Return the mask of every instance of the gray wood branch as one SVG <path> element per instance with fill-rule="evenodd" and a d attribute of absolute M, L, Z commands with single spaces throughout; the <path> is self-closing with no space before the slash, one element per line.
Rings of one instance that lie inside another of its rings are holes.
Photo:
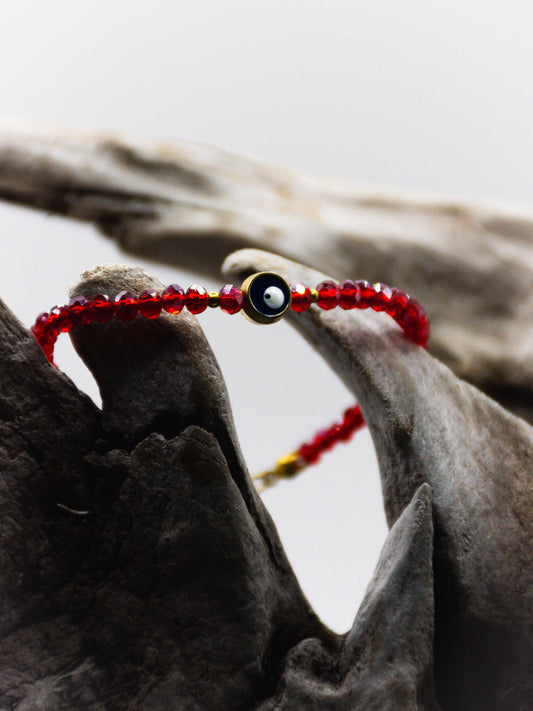
<path fill-rule="evenodd" d="M 80 328 L 73 339 L 103 389 L 102 414 L 60 373 L 48 366 L 32 338 L 3 306 L 0 345 L 0 704 L 9 709 L 148 708 L 157 709 L 287 709 L 295 705 L 345 711 L 367 702 L 367 708 L 434 709 L 431 657 L 434 588 L 434 667 L 437 699 L 443 711 L 516 711 L 533 699 L 533 429 L 455 375 L 462 375 L 531 418 L 531 214 L 379 195 L 281 170 L 204 147 L 184 145 L 174 151 L 97 138 L 4 126 L 0 138 L 0 194 L 6 199 L 94 222 L 130 251 L 215 274 L 219 260 L 233 245 L 260 245 L 321 267 L 321 272 L 255 249 L 238 252 L 225 262 L 226 273 L 236 277 L 267 267 L 290 279 L 316 284 L 328 270 L 334 277 L 365 277 L 404 285 L 427 306 L 434 323 L 433 355 L 409 343 L 384 314 L 312 310 L 291 320 L 358 396 L 378 452 L 387 517 L 393 528 L 366 599 L 348 636 L 335 636 L 315 617 L 293 576 L 270 518 L 253 490 L 238 448 L 222 377 L 195 321 L 189 317 Z M 157 284 L 142 272 L 118 269 L 88 273 L 75 291 L 141 289 Z M 434 551 L 432 556 L 428 484 L 433 490 Z M 77 517 L 69 509 L 90 512 Z"/>
<path fill-rule="evenodd" d="M 224 256 L 237 247 L 259 247 L 323 270 L 338 278 L 364 278 L 406 288 L 428 308 L 433 330 L 429 350 L 460 376 L 482 389 L 512 411 L 533 420 L 533 210 L 429 198 L 378 188 L 359 187 L 330 179 L 320 179 L 213 148 L 190 143 L 161 146 L 102 135 L 90 135 L 4 122 L 0 126 L 0 198 L 91 222 L 128 252 L 217 276 Z"/>
<path fill-rule="evenodd" d="M 421 489 L 391 532 L 365 600 L 348 636 L 327 631 L 311 610 L 288 563 L 271 520 L 252 485 L 238 448 L 225 388 L 218 366 L 195 318 L 185 315 L 124 323 L 115 320 L 105 325 L 79 327 L 73 335 L 76 347 L 97 378 L 103 397 L 102 413 L 61 372 L 49 365 L 29 331 L 0 303 L 0 635 L 0 709 L 12 711 L 123 711 L 127 710 L 178 711 L 249 711 L 264 703 L 266 708 L 293 708 L 292 697 L 304 700 L 299 708 L 326 708 L 337 711 L 359 708 L 361 698 L 369 709 L 434 710 L 432 655 L 433 625 L 432 514 L 429 486 Z M 135 291 L 161 286 L 141 270 L 109 268 L 88 272 L 74 291 L 100 290 L 112 295 L 125 286 Z M 78 516 L 68 509 L 88 511 Z"/>
<path fill-rule="evenodd" d="M 465 383 L 424 350 L 409 343 L 383 313 L 313 311 L 291 319 L 358 396 L 377 448 L 391 533 L 352 630 L 345 637 L 331 634 L 312 613 L 288 564 L 272 522 L 253 489 L 240 454 L 221 375 L 196 320 L 189 316 L 81 327 L 73 335 L 77 349 L 95 374 L 104 395 L 102 413 L 45 359 L 32 337 L 2 304 L 0 443 L 0 707 L 10 711 L 90 709 L 224 709 L 242 711 L 257 707 L 287 711 L 297 705 L 313 709 L 434 709 L 433 672 L 439 706 L 446 711 L 516 711 L 532 699 L 533 535 L 532 428 Z M 321 279 L 324 275 L 258 250 L 244 250 L 227 259 L 226 270 L 235 276 L 268 266 L 291 279 Z M 138 270 L 109 268 L 87 273 L 74 291 L 158 288 L 160 284 Z M 428 483 L 435 493 L 432 511 Z M 80 517 L 67 509 L 88 511 Z"/>
<path fill-rule="evenodd" d="M 390 525 L 396 521 L 422 483 L 432 486 L 435 532 L 435 677 L 438 701 L 445 709 L 517 709 L 533 699 L 533 451 L 533 428 L 457 377 L 428 352 L 409 341 L 387 314 L 363 311 L 323 311 L 315 307 L 302 314 L 290 313 L 288 320 L 326 360 L 356 396 L 370 430 L 379 461 L 386 514 Z M 224 265 L 226 275 L 240 278 L 257 271 L 272 270 L 292 282 L 317 283 L 328 276 L 273 254 L 248 248 L 229 256 Z"/>

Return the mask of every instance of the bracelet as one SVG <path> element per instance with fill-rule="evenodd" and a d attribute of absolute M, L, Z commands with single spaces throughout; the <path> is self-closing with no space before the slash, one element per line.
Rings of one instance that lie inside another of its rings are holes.
<path fill-rule="evenodd" d="M 402 290 L 379 283 L 347 280 L 338 284 L 332 281 L 324 281 L 314 289 L 299 283 L 290 285 L 277 274 L 268 272 L 259 272 L 248 277 L 239 288 L 228 284 L 218 292 L 209 292 L 201 286 L 192 285 L 186 291 L 176 284 L 168 285 L 161 294 L 149 288 L 137 297 L 131 291 L 121 291 L 112 301 L 107 295 L 98 294 L 89 299 L 83 296 L 76 296 L 66 305 L 53 307 L 50 311 L 39 314 L 31 330 L 52 365 L 54 345 L 60 333 L 66 333 L 78 326 L 93 323 L 106 323 L 115 316 L 123 322 L 133 321 L 138 316 L 154 320 L 164 311 L 171 314 L 179 314 L 185 307 L 191 314 L 200 314 L 208 308 L 219 308 L 230 315 L 241 312 L 251 321 L 261 324 L 270 324 L 278 321 L 290 310 L 300 313 L 306 311 L 314 304 L 325 311 L 338 307 L 345 310 L 370 308 L 377 312 L 384 311 L 396 321 L 407 337 L 424 347 L 429 339 L 429 320 L 421 305 Z M 298 449 L 279 459 L 274 468 L 253 477 L 260 482 L 260 492 L 276 483 L 279 479 L 291 477 L 309 465 L 317 462 L 323 453 L 340 442 L 349 440 L 355 431 L 363 427 L 365 423 L 359 406 L 355 405 L 345 411 L 340 419 L 331 426 L 316 433 L 313 439 L 301 445 Z"/>

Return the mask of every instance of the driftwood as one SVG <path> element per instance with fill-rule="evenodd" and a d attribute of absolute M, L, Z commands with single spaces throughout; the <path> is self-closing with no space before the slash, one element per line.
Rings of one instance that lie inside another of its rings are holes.
<path fill-rule="evenodd" d="M 237 443 L 222 377 L 195 318 L 189 316 L 81 327 L 73 333 L 74 343 L 101 386 L 102 413 L 62 374 L 48 365 L 33 338 L 3 305 L 1 334 L 0 511 L 0 709 L 155 709 L 301 710 L 416 709 L 511 711 L 533 707 L 533 428 L 453 373 L 432 354 L 409 343 L 385 314 L 313 310 L 290 319 L 357 396 L 376 444 L 390 534 L 351 632 L 337 636 L 323 626 L 309 607 L 288 564 L 272 522 L 252 486 Z M 130 249 L 177 262 L 189 246 L 189 260 L 200 259 L 206 240 L 224 254 L 231 244 L 266 243 L 285 253 L 299 249 L 309 263 L 321 261 L 335 276 L 348 274 L 349 259 L 366 276 L 381 249 L 380 280 L 423 252 L 414 282 L 391 278 L 421 298 L 440 284 L 460 284 L 445 310 L 443 298 L 430 297 L 437 353 L 473 382 L 480 378 L 489 392 L 491 379 L 510 357 L 501 390 L 517 409 L 528 413 L 527 297 L 518 304 L 518 291 L 531 280 L 528 219 L 464 208 L 440 221 L 428 206 L 425 247 L 414 249 L 421 210 L 368 201 L 366 207 L 338 187 L 289 175 L 201 147 L 158 156 L 109 141 L 52 138 L 23 131 L 1 137 L 0 190 L 5 198 L 95 221 Z M 227 258 L 223 269 L 234 278 L 268 267 L 292 280 L 316 283 L 325 275 L 275 255 L 248 248 Z M 87 273 L 74 292 L 139 290 L 159 284 L 142 272 L 116 267 Z M 391 249 L 355 236 L 366 228 L 348 218 L 358 213 L 389 221 Z M 508 275 L 497 268 L 499 256 L 519 269 L 518 287 L 504 299 L 491 299 L 472 325 L 466 319 L 482 305 L 474 283 L 488 296 L 508 293 Z M 475 212 L 485 247 L 482 254 L 473 228 L 463 230 L 461 254 L 455 228 Z M 513 223 L 519 237 L 502 238 Z M 304 225 L 316 225 L 305 241 Z M 329 235 L 329 250 L 318 246 Z M 397 264 L 386 261 L 392 248 Z M 490 290 L 481 276 L 492 276 Z M 520 342 L 505 342 L 512 332 Z"/>
<path fill-rule="evenodd" d="M 533 218 L 533 210 L 432 199 L 312 177 L 205 146 L 185 142 L 172 147 L 124 141 L 112 136 L 96 136 L 3 122 L 0 126 L 0 198 L 93 223 L 130 253 L 219 277 L 220 264 L 228 253 L 240 247 L 258 247 L 321 269 L 337 278 L 363 278 L 403 287 L 425 305 L 433 324 L 430 351 L 456 373 L 516 413 L 533 422 Z"/>
<path fill-rule="evenodd" d="M 324 312 L 317 309 L 303 316 L 291 314 L 291 322 L 324 357 L 358 398 L 374 441 L 381 473 L 385 508 L 389 525 L 396 521 L 419 486 L 426 482 L 432 487 L 435 527 L 434 552 L 435 598 L 435 674 L 439 701 L 443 709 L 516 709 L 526 700 L 533 702 L 533 506 L 533 428 L 457 377 L 427 352 L 408 342 L 386 315 L 363 312 Z M 242 276 L 263 269 L 273 270 L 292 281 L 313 283 L 324 275 L 258 250 L 243 250 L 225 261 L 225 273 Z"/>

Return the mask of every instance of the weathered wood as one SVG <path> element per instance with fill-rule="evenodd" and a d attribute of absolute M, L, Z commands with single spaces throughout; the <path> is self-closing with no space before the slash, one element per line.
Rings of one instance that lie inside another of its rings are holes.
<path fill-rule="evenodd" d="M 433 321 L 430 351 L 458 374 L 516 413 L 533 422 L 533 300 L 533 210 L 411 195 L 385 189 L 358 187 L 330 179 L 320 179 L 205 146 L 184 142 L 168 147 L 100 135 L 90 135 L 3 122 L 0 126 L 0 195 L 2 199 L 92 222 L 128 252 L 216 276 L 226 254 L 239 247 L 259 247 L 325 271 L 337 278 L 364 278 L 400 286 L 420 299 Z"/>
<path fill-rule="evenodd" d="M 384 314 L 313 310 L 289 318 L 358 397 L 377 449 L 388 521 L 393 527 L 366 598 L 350 632 L 343 637 L 326 630 L 309 607 L 288 564 L 272 522 L 252 486 L 238 446 L 224 384 L 212 354 L 194 318 L 186 315 L 77 329 L 73 341 L 102 388 L 102 413 L 44 358 L 31 336 L 2 305 L 0 348 L 0 709 L 100 710 L 105 709 L 269 709 L 434 709 L 431 653 L 434 620 L 434 672 L 438 702 L 443 711 L 512 711 L 529 706 L 533 697 L 533 428 L 456 375 L 460 375 L 532 420 L 532 214 L 374 193 L 285 171 L 213 149 L 185 144 L 174 150 L 6 125 L 0 131 L 0 197 L 93 222 L 129 251 L 215 274 L 222 258 L 233 246 L 260 246 L 320 267 L 320 272 L 255 248 L 237 252 L 225 261 L 225 273 L 235 278 L 263 268 L 312 284 L 329 275 L 388 281 L 408 289 L 426 305 L 433 322 L 432 352 L 413 346 Z M 138 291 L 158 284 L 143 272 L 116 267 L 88 272 L 74 291 Z"/>
<path fill-rule="evenodd" d="M 386 542 L 375 573 L 351 630 L 344 639 L 339 653 L 334 653 L 316 639 L 306 639 L 292 649 L 285 661 L 278 693 L 259 707 L 259 711 L 290 711 L 302 709 L 310 711 L 354 711 L 361 708 L 370 711 L 395 711 L 402 709 L 437 711 L 433 690 L 433 630 L 432 519 L 430 488 L 425 484 L 419 490 L 392 529 Z"/>
<path fill-rule="evenodd" d="M 381 473 L 385 507 L 389 524 L 395 522 L 423 482 L 432 487 L 435 529 L 435 677 L 439 702 L 446 709 L 502 709 L 514 710 L 533 699 L 533 441 L 533 428 L 457 377 L 433 356 L 404 337 L 399 327 L 384 313 L 361 311 L 324 311 L 314 308 L 302 314 L 290 313 L 289 322 L 313 345 L 357 397 L 373 439 Z M 292 282 L 317 283 L 328 276 L 275 255 L 255 250 L 242 250 L 230 256 L 224 264 L 226 275 L 239 278 L 256 271 L 272 270 Z"/>
<path fill-rule="evenodd" d="M 352 709 L 358 698 L 369 699 L 367 708 L 433 709 L 432 670 L 433 600 L 431 501 L 428 488 L 419 492 L 392 533 L 351 634 L 344 638 L 327 630 L 312 612 L 290 568 L 272 522 L 251 483 L 238 448 L 222 376 L 195 318 L 185 315 L 77 328 L 74 342 L 102 388 L 102 413 L 62 374 L 48 364 L 34 339 L 2 304 L 0 462 L 0 614 L 0 708 L 21 711 L 88 711 L 221 709 L 247 711 L 264 702 L 266 708 L 294 708 L 286 694 L 306 700 L 300 708 L 318 708 L 317 695 L 332 699 L 331 710 Z M 88 273 L 74 291 L 96 288 L 112 295 L 124 287 L 137 291 L 161 285 L 140 270 L 108 268 Z M 321 652 L 312 667 L 296 668 L 310 646 Z M 375 678 L 372 672 L 383 660 L 388 663 Z M 339 693 L 328 692 L 334 681 Z"/>

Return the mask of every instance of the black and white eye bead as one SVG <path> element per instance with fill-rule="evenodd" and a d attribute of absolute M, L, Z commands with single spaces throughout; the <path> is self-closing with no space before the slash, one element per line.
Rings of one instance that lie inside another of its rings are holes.
<path fill-rule="evenodd" d="M 291 299 L 291 293 L 289 285 L 278 275 L 270 272 L 259 272 L 247 278 L 242 285 L 241 289 L 244 295 L 244 314 L 251 320 L 257 323 L 266 324 L 273 323 L 279 320 L 290 307 Z"/>

